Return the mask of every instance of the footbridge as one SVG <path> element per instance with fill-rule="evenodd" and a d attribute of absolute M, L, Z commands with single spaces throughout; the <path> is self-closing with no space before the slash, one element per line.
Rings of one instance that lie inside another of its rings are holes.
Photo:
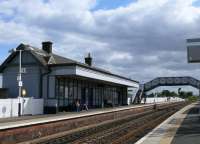
<path fill-rule="evenodd" d="M 137 103 L 140 103 L 143 97 L 145 97 L 145 93 L 158 87 L 163 86 L 191 86 L 198 89 L 199 91 L 200 89 L 200 81 L 192 77 L 187 76 L 185 77 L 158 77 L 152 80 L 141 85 L 140 86 L 140 87 L 136 95 L 135 101 L 133 102 Z"/>

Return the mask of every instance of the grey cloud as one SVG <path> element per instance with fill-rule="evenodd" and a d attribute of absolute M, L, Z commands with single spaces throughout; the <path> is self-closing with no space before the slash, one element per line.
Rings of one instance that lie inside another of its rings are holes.
<path fill-rule="evenodd" d="M 178 0 L 160 0 L 148 2 L 148 0 L 141 0 L 126 7 L 110 10 L 106 10 L 90 11 L 95 4 L 95 2 L 91 0 L 84 1 L 64 0 L 60 2 L 50 0 L 45 2 L 35 0 L 32 6 L 29 1 L 21 5 L 16 3 L 21 1 L 16 0 L 15 4 L 4 4 L 5 14 L 14 16 L 7 26 L 11 29 L 7 33 L 8 36 L 4 37 L 7 31 L 1 32 L 0 42 L 5 42 L 6 38 L 17 36 L 16 40 L 11 40 L 10 42 L 21 40 L 39 47 L 41 41 L 48 39 L 54 41 L 55 52 L 61 55 L 82 61 L 87 52 L 91 52 L 94 59 L 95 65 L 108 69 L 116 73 L 144 82 L 158 76 L 170 76 L 187 75 L 199 77 L 199 69 L 197 65 L 187 63 L 185 38 L 199 36 L 200 8 L 196 8 L 186 0 L 182 0 L 181 4 Z M 0 20 L 0 31 L 2 25 L 6 23 Z M 17 9 L 16 13 L 12 15 L 12 10 Z M 13 29 L 19 29 L 16 31 L 12 32 Z M 57 7 L 52 8 L 53 4 Z M 14 26 L 10 26 L 11 22 Z"/>

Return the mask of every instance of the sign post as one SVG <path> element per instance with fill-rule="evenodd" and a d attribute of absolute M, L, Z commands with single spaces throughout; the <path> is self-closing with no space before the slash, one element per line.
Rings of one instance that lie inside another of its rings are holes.
<path fill-rule="evenodd" d="M 200 38 L 196 38 L 194 39 L 187 39 L 187 54 L 188 62 L 191 63 L 200 63 Z"/>
<path fill-rule="evenodd" d="M 200 63 L 200 38 L 194 38 L 192 39 L 187 39 L 187 52 L 188 62 L 191 63 Z M 199 89 L 199 96 L 200 94 L 200 87 Z"/>

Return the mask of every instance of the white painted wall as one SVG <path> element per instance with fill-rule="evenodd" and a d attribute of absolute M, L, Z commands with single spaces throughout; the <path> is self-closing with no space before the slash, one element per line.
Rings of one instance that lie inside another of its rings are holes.
<path fill-rule="evenodd" d="M 18 115 L 18 101 L 15 99 L 0 99 L 0 118 L 15 117 Z"/>
<path fill-rule="evenodd" d="M 127 104 L 130 105 L 131 103 L 131 98 L 128 98 L 127 100 Z"/>
<path fill-rule="evenodd" d="M 138 88 L 139 86 L 139 84 L 133 81 L 125 79 L 115 76 L 107 74 L 106 74 L 96 71 L 84 68 L 77 66 L 76 67 L 76 75 L 81 76 L 82 76 L 95 79 L 101 80 L 114 83 L 119 84 L 125 85 L 127 86 L 134 87 Z"/>
<path fill-rule="evenodd" d="M 28 98 L 23 99 L 25 100 L 24 103 L 24 113 L 25 115 L 28 114 L 34 115 L 43 114 L 44 103 L 43 99 L 38 99 Z"/>
<path fill-rule="evenodd" d="M 17 117 L 18 115 L 18 106 L 19 100 L 22 105 L 22 97 L 20 100 L 15 98 L 16 99 L 0 99 L 0 118 Z M 27 115 L 32 115 L 43 114 L 43 106 L 44 108 L 43 103 L 44 103 L 43 99 L 24 98 L 24 114 Z"/>
<path fill-rule="evenodd" d="M 97 71 L 85 68 L 78 66 L 64 66 L 62 67 L 57 67 L 53 68 L 53 70 L 51 74 L 52 75 L 76 75 L 90 78 L 100 80 L 114 83 L 119 84 L 125 85 L 130 87 L 134 87 L 138 88 L 139 86 L 140 85 L 136 82 L 126 79 L 122 78 L 109 74 L 104 73 Z"/>
<path fill-rule="evenodd" d="M 139 89 L 139 87 L 137 88 L 132 87 L 128 87 L 128 97 L 132 99 L 129 100 L 128 98 L 128 105 L 130 103 L 131 104 L 134 100 L 137 93 Z"/>
<path fill-rule="evenodd" d="M 154 103 L 167 102 L 171 102 L 182 101 L 186 101 L 184 99 L 177 97 L 170 97 L 169 101 L 168 99 L 167 101 L 167 97 L 159 97 L 157 98 L 146 98 L 146 103 L 152 103 L 156 102 Z M 142 99 L 141 103 L 144 103 L 144 99 Z"/>

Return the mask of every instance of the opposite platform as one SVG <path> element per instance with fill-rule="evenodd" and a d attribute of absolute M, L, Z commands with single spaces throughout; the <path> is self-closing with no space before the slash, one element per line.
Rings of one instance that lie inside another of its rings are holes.
<path fill-rule="evenodd" d="M 17 118 L 5 119 L 0 120 L 0 130 L 9 129 L 13 128 L 22 127 L 26 126 L 39 124 L 52 122 L 64 120 L 79 118 L 84 117 L 96 115 L 108 113 L 119 111 L 121 111 L 135 108 L 146 107 L 154 105 L 155 104 L 147 104 L 145 105 L 139 105 L 125 106 L 113 108 L 94 109 L 92 109 L 88 111 L 78 112 L 68 112 L 60 114 L 43 115 L 26 117 Z"/>

